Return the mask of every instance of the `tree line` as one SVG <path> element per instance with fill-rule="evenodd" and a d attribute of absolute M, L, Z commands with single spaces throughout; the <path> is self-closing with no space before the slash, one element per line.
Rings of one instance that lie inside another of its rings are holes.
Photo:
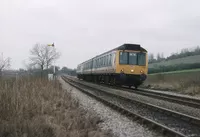
<path fill-rule="evenodd" d="M 68 75 L 75 76 L 76 76 L 76 69 L 72 69 L 67 67 L 62 67 L 61 71 L 60 69 L 58 73 L 62 73 L 63 75 L 63 73 Z"/>
<path fill-rule="evenodd" d="M 12 70 L 7 73 L 11 73 L 12 71 L 13 76 L 17 75 L 21 76 L 25 76 L 29 75 L 31 76 L 46 77 L 49 73 L 53 74 L 54 72 L 54 62 L 60 57 L 60 53 L 53 47 L 55 46 L 54 44 L 50 45 L 37 43 L 30 49 L 29 63 L 27 64 L 26 65 L 26 69 L 23 69 L 21 68 L 17 71 Z M 55 66 L 55 73 L 56 75 L 61 74 L 66 74 L 74 76 L 76 76 L 76 69 L 72 69 L 64 66 L 65 67 L 60 68 L 59 66 Z M 10 67 L 10 59 L 9 57 L 5 58 L 3 58 L 3 53 L 1 58 L 0 56 L 0 79 L 2 76 L 2 72 Z"/>
<path fill-rule="evenodd" d="M 68 74 L 66 75 L 76 76 L 76 69 L 72 69 L 64 66 L 65 67 L 60 68 L 59 66 L 55 66 L 55 74 L 57 75 Z M 27 74 L 40 77 L 41 76 L 41 72 L 42 70 L 39 68 L 35 68 L 33 69 L 27 69 L 29 70 L 20 69 L 19 72 L 20 75 L 27 75 Z M 43 70 L 43 74 L 42 76 L 44 77 L 48 77 L 46 76 L 50 73 L 53 74 L 54 70 L 54 66 L 50 66 L 47 70 L 47 68 Z"/>
<path fill-rule="evenodd" d="M 2 76 L 3 69 L 4 70 L 10 67 L 10 59 L 11 61 L 10 57 L 6 57 L 5 59 L 2 52 L 0 59 L 0 79 Z"/>
<path fill-rule="evenodd" d="M 163 61 L 171 60 L 185 57 L 189 56 L 200 55 L 200 47 L 198 46 L 193 49 L 190 49 L 186 48 L 181 50 L 181 52 L 173 53 L 169 56 L 165 58 L 163 53 L 158 53 L 155 57 L 153 53 L 149 53 L 148 60 L 149 63 L 155 63 Z"/>
<path fill-rule="evenodd" d="M 165 72 L 176 71 L 180 70 L 195 69 L 200 68 L 200 63 L 194 63 L 192 64 L 181 64 L 166 66 L 160 66 L 156 68 L 149 68 L 148 71 L 149 74 L 158 73 Z"/>

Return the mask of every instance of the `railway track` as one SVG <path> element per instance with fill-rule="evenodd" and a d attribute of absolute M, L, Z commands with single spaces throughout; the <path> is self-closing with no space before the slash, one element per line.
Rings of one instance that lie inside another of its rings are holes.
<path fill-rule="evenodd" d="M 112 88 L 125 91 L 127 92 L 134 93 L 145 96 L 151 97 L 157 99 L 159 99 L 167 101 L 172 102 L 183 105 L 195 108 L 199 108 L 200 110 L 200 99 L 192 97 L 184 96 L 183 95 L 169 94 L 167 93 L 154 91 L 146 89 L 137 89 L 137 90 L 132 88 L 124 87 L 120 87 L 112 86 Z M 108 87 L 110 88 L 111 86 L 100 83 L 98 84 L 102 84 L 100 85 Z"/>
<path fill-rule="evenodd" d="M 105 91 L 105 90 L 94 88 L 91 86 L 85 85 L 79 81 L 79 82 L 73 79 L 70 79 L 66 77 L 62 77 L 66 82 L 87 94 L 106 104 L 110 106 L 114 109 L 119 111 L 119 112 L 128 116 L 131 118 L 137 119 L 141 119 L 142 122 L 145 123 L 151 127 L 155 127 L 159 129 L 164 133 L 168 133 L 173 136 L 188 137 L 199 137 L 200 135 L 200 119 L 177 112 L 160 107 L 147 103 L 136 101 L 126 97 L 110 93 Z"/>
<path fill-rule="evenodd" d="M 118 87 L 120 88 L 115 88 L 118 89 L 123 90 L 128 92 L 135 93 L 141 95 L 150 97 L 163 100 L 176 103 L 195 108 L 200 108 L 200 99 L 191 97 L 183 96 L 181 95 L 169 94 L 162 92 L 158 92 L 146 89 L 137 89 L 137 90 L 130 88 L 132 89 L 125 87 Z"/>

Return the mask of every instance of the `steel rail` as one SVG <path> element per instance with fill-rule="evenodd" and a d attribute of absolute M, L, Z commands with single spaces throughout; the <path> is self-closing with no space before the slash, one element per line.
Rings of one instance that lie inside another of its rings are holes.
<path fill-rule="evenodd" d="M 148 123 L 152 123 L 151 124 L 160 128 L 163 130 L 173 134 L 174 135 L 182 137 L 186 137 L 187 136 L 183 134 L 172 129 L 171 129 L 168 127 L 152 120 L 144 117 L 135 113 L 131 112 L 128 110 L 115 105 L 110 102 L 109 102 L 102 98 L 88 92 L 84 89 L 79 86 L 75 85 L 77 84 L 85 86 L 85 87 L 93 89 L 92 88 L 94 87 L 87 86 L 89 85 L 84 85 L 84 84 L 68 78 L 64 77 L 62 77 L 63 79 L 71 85 L 82 91 L 87 94 L 103 102 L 108 105 L 118 109 L 124 113 L 132 116 L 137 117 Z M 120 96 L 120 98 L 133 102 L 139 103 L 146 106 L 147 107 L 152 109 L 152 108 L 160 112 L 160 111 L 166 114 L 173 116 L 178 117 L 183 120 L 191 123 L 196 125 L 200 125 L 200 119 L 190 116 L 184 114 L 160 107 L 147 103 L 137 101 L 133 100 L 130 99 L 122 96 Z M 117 95 L 110 93 L 106 92 L 106 94 L 111 94 L 119 97 L 119 95 Z M 97 89 L 95 87 L 95 90 L 101 91 L 103 90 Z M 77 83 L 75 84 L 73 83 Z M 105 92 L 104 90 L 103 92 Z"/>
<path fill-rule="evenodd" d="M 187 106 L 200 109 L 200 99 L 192 97 L 188 97 L 180 95 L 174 95 L 162 92 L 150 91 L 152 90 L 144 89 L 137 89 L 124 87 L 110 86 L 106 84 L 99 83 L 100 85 L 113 88 L 120 90 L 122 90 L 128 92 L 137 94 L 150 97 L 163 100 L 167 101 L 172 102 L 186 106 Z"/>

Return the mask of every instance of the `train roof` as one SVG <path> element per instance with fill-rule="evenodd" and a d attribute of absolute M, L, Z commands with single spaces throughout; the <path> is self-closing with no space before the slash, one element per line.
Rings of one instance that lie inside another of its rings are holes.
<path fill-rule="evenodd" d="M 120 50 L 134 50 L 143 52 L 147 52 L 148 51 L 139 45 L 141 44 L 134 44 L 126 43 L 118 47 L 103 53 L 92 58 L 87 60 L 87 61 L 85 61 L 79 64 L 79 65 L 82 64 L 96 57 L 98 57 L 102 55 L 113 51 Z"/>
<path fill-rule="evenodd" d="M 130 44 L 126 43 L 128 44 L 124 44 L 114 49 L 113 50 L 135 50 L 140 51 L 147 52 L 145 49 L 138 44 Z M 111 51 L 112 51 L 112 50 L 111 50 Z"/>

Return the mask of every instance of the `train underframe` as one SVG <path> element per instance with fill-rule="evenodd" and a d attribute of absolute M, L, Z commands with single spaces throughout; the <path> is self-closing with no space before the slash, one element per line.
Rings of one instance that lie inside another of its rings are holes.
<path fill-rule="evenodd" d="M 124 85 L 127 86 L 131 87 L 134 86 L 136 88 L 144 82 L 146 78 L 146 75 L 144 74 L 139 75 L 127 74 L 122 73 L 118 74 L 87 74 L 89 75 L 85 74 L 79 74 L 76 76 L 80 79 L 82 79 L 86 81 L 98 83 L 102 83 L 111 85 L 120 86 Z"/>

